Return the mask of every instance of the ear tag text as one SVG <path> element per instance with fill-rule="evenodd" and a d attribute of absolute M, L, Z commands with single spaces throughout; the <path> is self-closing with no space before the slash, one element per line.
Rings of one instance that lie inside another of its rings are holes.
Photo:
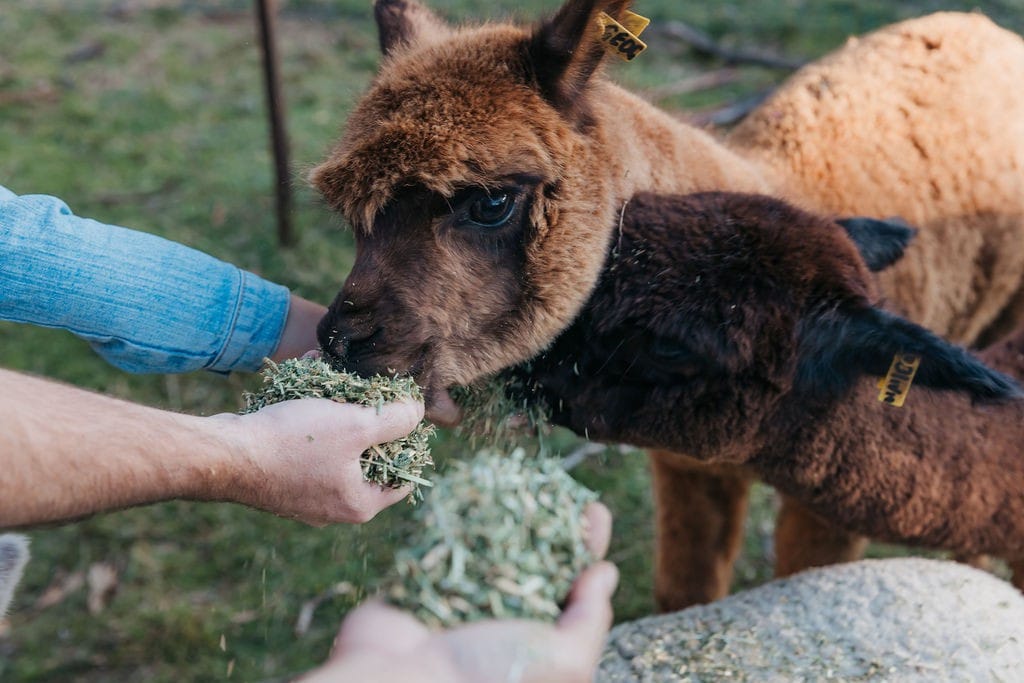
<path fill-rule="evenodd" d="M 603 11 L 597 16 L 597 23 L 601 34 L 598 38 L 607 51 L 616 55 L 625 61 L 631 61 L 647 48 L 646 44 L 638 37 L 649 24 L 650 20 L 637 14 L 626 10 L 620 23 Z"/>
<path fill-rule="evenodd" d="M 920 364 L 921 359 L 920 355 L 900 352 L 895 355 L 886 376 L 877 383 L 880 392 L 878 396 L 878 401 L 897 407 L 902 407 L 909 392 L 911 384 Z"/>

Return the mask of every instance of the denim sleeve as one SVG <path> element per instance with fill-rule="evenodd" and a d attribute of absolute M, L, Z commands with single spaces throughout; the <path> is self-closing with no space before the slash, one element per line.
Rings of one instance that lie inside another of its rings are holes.
<path fill-rule="evenodd" d="M 60 199 L 39 195 L 19 196 L 0 186 L 0 319 L 65 329 L 87 340 L 96 351 L 111 364 L 131 372 L 173 373 L 204 369 L 220 372 L 258 369 L 263 358 L 274 353 L 283 331 L 289 304 L 289 290 L 199 251 L 160 237 L 75 216 Z"/>

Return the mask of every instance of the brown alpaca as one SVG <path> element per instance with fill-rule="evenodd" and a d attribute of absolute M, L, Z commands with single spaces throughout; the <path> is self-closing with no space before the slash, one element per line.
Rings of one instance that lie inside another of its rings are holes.
<path fill-rule="evenodd" d="M 541 352 L 577 316 L 595 285 L 627 199 L 642 191 L 676 194 L 713 189 L 774 194 L 828 214 L 902 215 L 922 229 L 906 258 L 883 276 L 883 290 L 898 312 L 962 343 L 972 343 L 988 330 L 1004 329 L 1022 316 L 1024 210 L 1024 42 L 978 15 L 940 14 L 886 28 L 801 71 L 724 143 L 694 129 L 604 79 L 598 71 L 604 54 L 593 34 L 600 11 L 619 18 L 629 0 L 570 0 L 550 19 L 530 28 L 499 24 L 451 29 L 413 0 L 378 0 L 376 10 L 385 59 L 370 89 L 356 106 L 340 142 L 311 178 L 327 200 L 351 222 L 358 242 L 357 262 L 319 330 L 324 349 L 358 371 L 411 370 L 428 392 L 428 414 L 441 421 L 457 419 L 446 389 L 513 365 Z M 659 528 L 658 597 L 664 609 L 724 596 L 739 540 L 749 480 L 746 470 L 725 466 L 711 470 L 684 454 L 652 453 Z M 810 511 L 786 501 L 780 513 L 777 540 L 780 573 L 857 556 L 863 540 L 830 527 Z"/>
<path fill-rule="evenodd" d="M 1024 589 L 1024 393 L 1013 381 L 923 328 L 878 308 L 874 285 L 852 242 L 838 225 L 771 198 L 722 193 L 681 196 L 636 195 L 623 216 L 618 246 L 580 317 L 523 374 L 552 410 L 554 419 L 589 437 L 687 453 L 713 465 L 741 465 L 841 528 L 885 540 L 951 550 L 961 555 L 994 554 L 1007 558 L 1015 569 L 1014 584 Z M 916 354 L 921 360 L 902 408 L 880 401 L 879 383 L 896 355 Z M 1023 325 L 1009 340 L 984 353 L 982 359 L 1011 371 L 1022 371 Z"/>

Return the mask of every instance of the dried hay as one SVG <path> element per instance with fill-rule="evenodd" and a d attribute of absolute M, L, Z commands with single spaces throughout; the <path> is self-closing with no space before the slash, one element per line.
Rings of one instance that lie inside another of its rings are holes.
<path fill-rule="evenodd" d="M 436 479 L 434 491 L 415 512 L 421 524 L 396 557 L 396 573 L 381 589 L 390 603 L 412 612 L 430 626 L 445 627 L 487 618 L 555 619 L 576 575 L 594 559 L 585 544 L 584 507 L 598 497 L 567 474 L 555 458 L 529 458 L 521 448 L 507 454 L 484 449 L 467 461 L 454 461 L 449 471 Z"/>
<path fill-rule="evenodd" d="M 387 377 L 379 375 L 364 378 L 352 373 L 336 370 L 319 358 L 291 359 L 276 363 L 268 359 L 262 372 L 263 384 L 260 390 L 245 395 L 246 406 L 242 413 L 250 413 L 272 404 L 299 398 L 324 398 L 340 402 L 376 407 L 379 411 L 386 403 L 408 399 L 423 401 L 422 392 L 410 376 Z M 410 434 L 405 437 L 369 448 L 361 458 L 364 477 L 369 481 L 392 488 L 411 485 L 409 502 L 422 499 L 421 486 L 429 487 L 433 484 L 421 475 L 424 468 L 433 466 L 429 442 L 436 429 L 432 425 L 422 421 Z"/>

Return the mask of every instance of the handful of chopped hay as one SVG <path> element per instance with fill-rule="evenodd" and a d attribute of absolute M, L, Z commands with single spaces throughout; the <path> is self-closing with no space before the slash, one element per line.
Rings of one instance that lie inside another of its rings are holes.
<path fill-rule="evenodd" d="M 250 413 L 272 404 L 298 398 L 325 398 L 344 403 L 352 403 L 380 408 L 386 403 L 410 398 L 422 401 L 422 392 L 411 377 L 387 377 L 379 375 L 366 378 L 347 372 L 334 370 L 329 364 L 318 358 L 288 359 L 278 364 L 268 359 L 262 372 L 264 386 L 258 391 L 245 394 L 246 408 L 241 412 Z M 362 468 L 364 476 L 368 481 L 396 489 L 411 483 L 410 502 L 423 498 L 420 486 L 432 486 L 431 482 L 421 476 L 423 468 L 432 465 L 429 441 L 435 430 L 433 425 L 422 421 L 408 436 L 369 448 L 362 456 Z"/>
<path fill-rule="evenodd" d="M 554 458 L 527 458 L 522 448 L 507 455 L 485 449 L 468 461 L 454 461 L 449 471 L 435 480 L 435 490 L 415 512 L 420 522 L 414 540 L 396 555 L 396 575 L 381 588 L 386 598 L 398 607 L 412 611 L 430 626 L 445 627 L 486 618 L 523 618 L 551 620 L 557 616 L 577 574 L 594 560 L 584 542 L 583 509 L 598 496 L 571 478 Z"/>

